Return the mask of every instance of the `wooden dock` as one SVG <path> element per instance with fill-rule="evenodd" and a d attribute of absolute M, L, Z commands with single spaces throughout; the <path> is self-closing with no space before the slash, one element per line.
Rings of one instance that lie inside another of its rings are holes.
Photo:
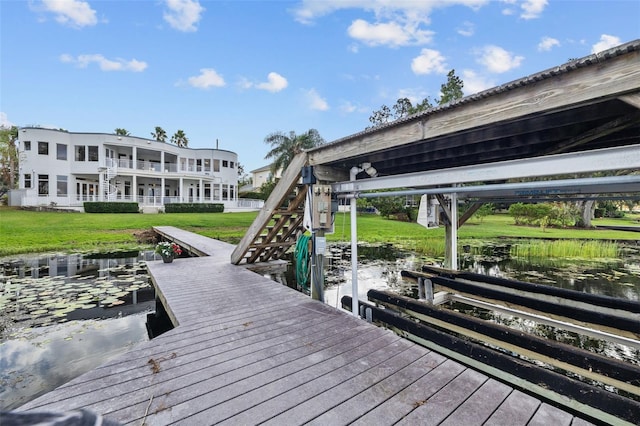
<path fill-rule="evenodd" d="M 324 425 L 360 424 L 366 425 L 415 424 L 477 425 L 585 425 L 589 422 L 402 338 L 389 331 L 363 321 L 229 262 L 234 246 L 171 227 L 159 227 L 159 231 L 186 246 L 195 247 L 208 256 L 176 260 L 172 263 L 147 262 L 156 290 L 177 327 L 154 339 L 140 344 L 126 353 L 17 409 L 66 411 L 85 408 L 125 424 L 148 425 L 268 424 L 279 425 L 311 424 Z"/>

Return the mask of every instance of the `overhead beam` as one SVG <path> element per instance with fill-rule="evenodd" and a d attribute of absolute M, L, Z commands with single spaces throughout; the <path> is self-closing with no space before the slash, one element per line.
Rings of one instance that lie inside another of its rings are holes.
<path fill-rule="evenodd" d="M 448 107 L 436 109 L 398 121 L 370 132 L 364 132 L 308 151 L 310 165 L 317 165 L 362 156 L 368 153 L 385 150 L 416 142 L 518 118 L 523 116 L 561 110 L 598 99 L 619 97 L 638 90 L 640 79 L 640 52 L 635 50 L 618 56 L 606 58 L 606 62 L 601 62 L 599 54 L 592 55 L 579 61 L 539 73 L 504 85 L 486 92 L 464 98 Z M 562 75 L 562 85 L 558 85 L 557 76 Z M 602 77 L 606 72 L 607 78 Z"/>
<path fill-rule="evenodd" d="M 568 153 L 491 163 L 389 176 L 336 183 L 332 185 L 333 192 L 339 193 L 368 191 L 381 189 L 433 187 L 440 185 L 447 185 L 480 182 L 570 174 L 629 169 L 640 169 L 640 145 L 623 146 L 580 152 Z"/>
<path fill-rule="evenodd" d="M 639 110 L 621 117 L 617 118 L 577 136 L 565 141 L 558 143 L 547 151 L 547 154 L 555 154 L 569 151 L 572 148 L 588 143 L 592 141 L 617 132 L 626 128 L 636 125 L 640 123 L 640 114 Z"/>
<path fill-rule="evenodd" d="M 467 186 L 451 186 L 432 188 L 410 189 L 403 189 L 395 191 L 354 193 L 341 197 L 346 198 L 373 198 L 393 196 L 422 195 L 435 195 L 441 205 L 445 205 L 443 194 L 456 194 L 461 198 L 470 199 L 490 197 L 519 197 L 523 199 L 534 197 L 583 194 L 587 196 L 599 193 L 612 193 L 621 194 L 640 193 L 640 175 L 626 175 L 605 177 L 523 182 L 500 184 L 475 185 Z M 452 217 L 451 213 L 443 208 L 448 217 Z"/>
<path fill-rule="evenodd" d="M 620 97 L 621 100 L 628 104 L 640 109 L 640 93 L 635 93 L 633 94 L 625 95 Z"/>

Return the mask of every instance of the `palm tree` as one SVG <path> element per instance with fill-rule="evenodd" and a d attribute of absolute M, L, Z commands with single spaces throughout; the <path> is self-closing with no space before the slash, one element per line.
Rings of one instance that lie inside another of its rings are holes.
<path fill-rule="evenodd" d="M 171 142 L 175 144 L 179 147 L 187 147 L 188 145 L 188 139 L 185 134 L 183 130 L 178 130 L 171 138 Z"/>
<path fill-rule="evenodd" d="M 122 128 L 116 128 L 115 130 L 115 134 L 121 136 L 128 136 L 130 135 L 128 131 L 126 129 Z"/>
<path fill-rule="evenodd" d="M 155 127 L 155 132 L 152 132 L 151 135 L 156 141 L 162 142 L 166 142 L 167 136 L 167 135 L 166 131 L 162 128 L 158 126 Z"/>
<path fill-rule="evenodd" d="M 305 150 L 324 144 L 325 142 L 316 129 L 310 129 L 305 134 L 297 135 L 292 131 L 287 135 L 282 132 L 276 132 L 267 136 L 264 141 L 273 148 L 265 155 L 265 159 L 273 159 L 271 166 L 271 172 L 275 175 L 278 170 L 285 170 L 297 154 Z"/>

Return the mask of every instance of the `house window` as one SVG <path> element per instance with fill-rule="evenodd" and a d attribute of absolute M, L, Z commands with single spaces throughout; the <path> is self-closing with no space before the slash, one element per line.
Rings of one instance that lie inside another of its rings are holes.
<path fill-rule="evenodd" d="M 228 162 L 227 160 L 223 160 L 222 162 L 222 166 L 225 167 L 229 167 Z"/>
<path fill-rule="evenodd" d="M 26 151 L 30 151 L 31 149 L 31 141 L 24 141 L 24 150 Z"/>
<path fill-rule="evenodd" d="M 32 188 L 32 175 L 30 174 L 25 174 L 24 177 L 24 188 Z"/>
<path fill-rule="evenodd" d="M 234 168 L 234 166 L 235 166 L 233 161 L 231 161 L 230 164 L 230 168 Z"/>
<path fill-rule="evenodd" d="M 228 191 L 229 185 L 225 184 L 223 184 L 222 187 L 222 199 L 224 200 L 228 200 L 229 190 Z"/>
<path fill-rule="evenodd" d="M 86 161 L 86 147 L 82 145 L 80 145 L 75 147 L 75 161 Z"/>
<path fill-rule="evenodd" d="M 235 187 L 234 185 L 230 185 L 230 199 L 233 200 L 235 199 Z"/>
<path fill-rule="evenodd" d="M 67 180 L 68 180 L 67 176 L 62 175 L 58 175 L 57 178 L 57 195 L 60 196 L 67 196 L 68 192 L 67 187 L 68 189 Z"/>
<path fill-rule="evenodd" d="M 201 159 L 197 159 L 196 162 L 197 171 L 200 172 L 202 172 L 202 161 Z"/>
<path fill-rule="evenodd" d="M 209 200 L 211 197 L 211 184 L 207 183 L 205 183 L 204 186 L 204 195 L 205 199 Z"/>
<path fill-rule="evenodd" d="M 95 162 L 99 161 L 98 160 L 98 146 L 89 146 L 88 149 L 88 161 Z"/>
<path fill-rule="evenodd" d="M 216 172 L 220 172 L 220 160 L 216 159 L 214 159 L 214 167 L 213 171 Z"/>
<path fill-rule="evenodd" d="M 211 160 L 209 159 L 205 159 L 204 162 L 204 171 L 207 172 L 211 172 Z"/>
<path fill-rule="evenodd" d="M 38 176 L 38 194 L 42 196 L 43 195 L 48 195 L 49 193 L 49 176 L 40 174 Z"/>
<path fill-rule="evenodd" d="M 38 143 L 38 154 L 43 155 L 48 155 L 49 153 L 49 146 L 48 142 L 44 142 L 40 141 Z"/>
<path fill-rule="evenodd" d="M 67 160 L 67 145 L 65 144 L 56 144 L 57 159 L 60 160 Z"/>

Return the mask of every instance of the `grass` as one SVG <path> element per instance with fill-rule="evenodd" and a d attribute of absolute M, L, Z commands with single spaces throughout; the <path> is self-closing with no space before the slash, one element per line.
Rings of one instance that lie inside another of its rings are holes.
<path fill-rule="evenodd" d="M 240 240 L 258 213 L 205 213 L 197 214 L 183 213 L 161 214 L 91 214 L 24 211 L 8 207 L 0 207 L 0 256 L 41 252 L 79 252 L 123 250 L 141 248 L 133 233 L 149 229 L 153 226 L 174 226 L 203 235 L 236 244 Z M 598 240 L 638 240 L 638 233 L 608 230 L 546 229 L 515 226 L 511 216 L 500 214 L 486 217 L 482 222 L 472 220 L 459 229 L 459 243 L 466 244 L 499 238 Z M 373 243 L 391 243 L 399 247 L 431 256 L 441 256 L 444 251 L 444 228 L 427 229 L 415 223 L 398 222 L 371 215 L 358 216 L 358 240 Z M 350 241 L 350 214 L 336 213 L 334 233 L 326 236 L 329 242 Z M 639 214 L 621 219 L 607 219 L 608 225 L 638 225 Z"/>

